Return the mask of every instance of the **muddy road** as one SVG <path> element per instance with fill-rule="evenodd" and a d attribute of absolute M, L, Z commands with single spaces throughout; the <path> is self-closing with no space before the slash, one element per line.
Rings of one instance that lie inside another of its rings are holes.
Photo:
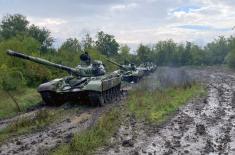
<path fill-rule="evenodd" d="M 112 144 L 109 146 L 101 149 L 95 154 L 117 154 L 121 155 L 126 154 L 133 154 L 137 155 L 140 154 L 157 155 L 180 154 L 235 154 L 235 74 L 231 71 L 214 67 L 201 69 L 183 68 L 194 80 L 204 83 L 207 87 L 207 96 L 200 98 L 195 98 L 187 103 L 186 106 L 180 108 L 176 114 L 165 123 L 157 126 L 153 126 L 147 125 L 145 121 L 139 122 L 130 114 L 128 114 L 122 124 L 120 130 L 111 138 Z"/>
<path fill-rule="evenodd" d="M 126 97 L 125 91 L 120 100 L 115 101 L 111 104 L 107 104 L 106 106 L 102 107 L 81 106 L 69 107 L 72 108 L 72 114 L 64 115 L 63 114 L 62 118 L 52 123 L 48 126 L 42 129 L 33 132 L 28 134 L 26 134 L 11 138 L 3 142 L 3 143 L 0 147 L 0 155 L 11 155 L 15 154 L 20 155 L 48 154 L 49 151 L 59 145 L 70 141 L 74 133 L 78 133 L 87 129 L 95 124 L 101 115 L 105 112 L 110 110 L 114 106 L 119 106 Z M 22 117 L 28 118 L 33 118 L 38 111 L 47 109 L 48 110 L 56 109 L 56 107 L 42 107 L 44 108 L 37 109 L 27 113 L 16 116 L 12 118 L 0 121 L 0 129 L 2 129 L 8 125 L 16 121 Z M 62 106 L 58 108 L 63 108 Z"/>
<path fill-rule="evenodd" d="M 4 155 L 15 154 L 20 154 L 24 155 L 29 154 L 29 155 L 34 154 L 42 154 L 46 153 L 49 149 L 53 148 L 59 144 L 71 138 L 73 133 L 82 131 L 93 124 L 101 113 L 102 111 L 101 109 L 97 108 L 96 109 L 83 111 L 77 114 L 75 114 L 69 118 L 66 117 L 60 121 L 51 125 L 40 131 L 39 131 L 24 135 L 9 139 L 2 144 L 0 148 L 0 154 Z"/>
<path fill-rule="evenodd" d="M 208 92 L 207 96 L 200 98 L 195 98 L 184 106 L 180 108 L 176 114 L 163 124 L 156 126 L 151 126 L 147 123 L 143 121 L 137 121 L 133 114 L 127 113 L 122 122 L 120 128 L 110 140 L 110 145 L 99 149 L 95 154 L 113 154 L 117 155 L 132 154 L 147 154 L 152 155 L 157 154 L 210 154 L 235 154 L 235 74 L 231 71 L 217 67 L 209 67 L 201 69 L 183 67 L 179 69 L 161 68 L 154 73 L 147 77 L 139 83 L 128 87 L 128 89 L 135 89 L 139 87 L 145 87 L 149 90 L 159 87 L 159 81 L 164 80 L 166 86 L 182 82 L 182 74 L 186 74 L 193 80 L 203 83 L 207 88 Z M 72 134 L 80 132 L 94 125 L 102 113 L 117 105 L 119 105 L 123 102 L 117 101 L 115 103 L 109 104 L 104 107 L 90 108 L 81 108 L 71 115 L 65 116 L 60 121 L 56 122 L 41 130 L 8 139 L 0 147 L 0 155 L 17 154 L 27 155 L 36 154 L 46 154 L 51 149 L 64 142 L 71 140 Z M 0 129 L 15 121 L 20 115 L 13 118 L 0 121 Z M 33 117 L 36 110 L 22 115 L 29 117 Z M 125 94 L 122 100 L 125 99 Z"/>

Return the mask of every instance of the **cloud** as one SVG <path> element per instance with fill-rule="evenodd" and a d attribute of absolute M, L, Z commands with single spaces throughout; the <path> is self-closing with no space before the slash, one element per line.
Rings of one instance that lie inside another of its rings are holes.
<path fill-rule="evenodd" d="M 130 3 L 128 4 L 119 4 L 111 6 L 110 10 L 113 11 L 122 11 L 135 8 L 137 7 L 137 3 Z"/>
<path fill-rule="evenodd" d="M 48 27 L 53 26 L 58 26 L 64 24 L 68 23 L 67 22 L 66 20 L 58 18 L 40 18 L 42 19 L 38 18 L 28 17 L 28 19 L 30 22 L 35 24 L 36 25 L 44 27 L 50 26 Z"/>

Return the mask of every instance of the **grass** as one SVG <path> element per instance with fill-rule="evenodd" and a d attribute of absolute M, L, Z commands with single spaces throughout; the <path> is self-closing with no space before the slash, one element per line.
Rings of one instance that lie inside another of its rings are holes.
<path fill-rule="evenodd" d="M 175 112 L 178 108 L 184 104 L 189 100 L 194 97 L 201 95 L 205 93 L 204 88 L 200 85 L 194 84 L 190 87 L 184 87 L 170 88 L 162 91 L 156 90 L 152 92 L 149 92 L 141 89 L 132 91 L 129 96 L 128 103 L 128 108 L 130 112 L 134 113 L 137 117 L 138 118 L 142 118 L 146 120 L 151 123 L 159 123 L 164 121 L 170 114 Z"/>
<path fill-rule="evenodd" d="M 159 123 L 165 120 L 171 114 L 175 112 L 178 108 L 184 104 L 189 100 L 194 97 L 205 94 L 204 87 L 195 84 L 190 87 L 184 87 L 172 88 L 162 91 L 157 90 L 152 92 L 145 91 L 140 89 L 132 91 L 129 95 L 125 108 L 121 111 L 117 107 L 106 113 L 102 115 L 99 119 L 97 124 L 89 129 L 81 133 L 78 133 L 73 136 L 72 141 L 68 144 L 63 144 L 49 153 L 52 155 L 86 155 L 91 154 L 98 148 L 108 143 L 111 137 L 117 130 L 120 125 L 120 121 L 122 117 L 126 112 L 130 112 L 136 115 L 140 119 L 144 119 L 151 123 Z"/>
<path fill-rule="evenodd" d="M 34 89 L 29 88 L 25 88 L 25 89 L 18 91 L 10 92 L 14 97 L 19 104 L 20 107 L 23 113 L 27 108 L 28 108 L 39 103 L 41 100 L 40 94 Z M 10 117 L 16 115 L 18 112 L 18 110 L 15 104 L 5 91 L 1 90 L 0 91 L 0 99 L 1 97 L 0 104 L 0 119 L 3 118 Z"/>
<path fill-rule="evenodd" d="M 89 129 L 79 134 L 74 135 L 70 144 L 64 144 L 53 151 L 50 153 L 53 155 L 86 155 L 90 154 L 99 147 L 104 145 L 107 144 L 107 143 L 110 138 L 118 128 L 120 123 L 120 113 L 117 108 L 115 108 L 110 111 L 103 114 L 99 119 L 96 125 Z"/>
<path fill-rule="evenodd" d="M 39 130 L 53 122 L 54 120 L 58 118 L 58 116 L 61 112 L 61 110 L 41 110 L 36 113 L 34 118 L 28 117 L 22 117 L 20 118 L 16 121 L 10 124 L 6 127 L 1 130 L 0 131 L 0 143 L 1 143 L 5 140 L 13 136 L 17 136 L 23 134 L 28 133 L 32 131 Z"/>

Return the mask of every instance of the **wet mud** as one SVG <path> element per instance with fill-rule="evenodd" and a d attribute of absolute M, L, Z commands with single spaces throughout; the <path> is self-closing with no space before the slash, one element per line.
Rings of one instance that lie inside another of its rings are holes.
<path fill-rule="evenodd" d="M 166 122 L 160 125 L 152 126 L 143 121 L 136 121 L 135 116 L 128 115 L 115 135 L 111 140 L 110 146 L 99 149 L 95 154 L 111 154 L 116 155 L 131 154 L 136 155 L 140 154 L 157 155 L 182 154 L 235 154 L 235 74 L 231 71 L 224 69 L 214 67 L 210 67 L 202 69 L 196 68 L 188 68 L 186 67 L 182 69 L 189 74 L 194 80 L 203 83 L 207 88 L 207 96 L 199 98 L 195 98 L 188 102 L 185 106 L 180 108 L 175 115 Z"/>
<path fill-rule="evenodd" d="M 0 155 L 11 155 L 15 154 L 19 155 L 46 154 L 52 149 L 63 143 L 71 142 L 70 141 L 74 133 L 78 133 L 87 129 L 95 124 L 99 118 L 104 112 L 109 110 L 113 106 L 118 106 L 123 103 L 120 101 L 116 101 L 111 104 L 109 104 L 103 107 L 84 107 L 80 106 L 72 107 L 76 111 L 79 111 L 67 116 L 64 116 L 61 120 L 50 125 L 44 128 L 34 132 L 11 138 L 3 142 L 0 147 Z M 38 110 L 35 110 L 28 113 L 23 114 L 9 119 L 3 120 L 0 123 L 0 129 L 2 129 L 11 123 L 15 121 L 21 117 L 28 117 L 33 118 L 35 114 Z M 125 93 L 122 97 L 122 101 L 126 96 Z M 49 109 L 52 107 L 45 107 L 45 109 Z"/>

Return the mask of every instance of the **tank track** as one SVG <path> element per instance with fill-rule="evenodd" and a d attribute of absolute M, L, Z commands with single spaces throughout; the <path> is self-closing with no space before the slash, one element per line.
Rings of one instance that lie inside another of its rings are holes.
<path fill-rule="evenodd" d="M 120 99 L 121 95 L 121 88 L 120 84 L 112 88 L 102 92 L 89 91 L 84 94 L 81 95 L 80 93 L 78 94 L 76 93 L 68 95 L 64 93 L 62 94 L 57 93 L 48 91 L 42 92 L 40 92 L 43 100 L 46 105 L 51 106 L 59 106 L 69 101 L 78 101 L 82 104 L 84 103 L 88 103 L 93 106 L 103 106 L 116 100 Z"/>

